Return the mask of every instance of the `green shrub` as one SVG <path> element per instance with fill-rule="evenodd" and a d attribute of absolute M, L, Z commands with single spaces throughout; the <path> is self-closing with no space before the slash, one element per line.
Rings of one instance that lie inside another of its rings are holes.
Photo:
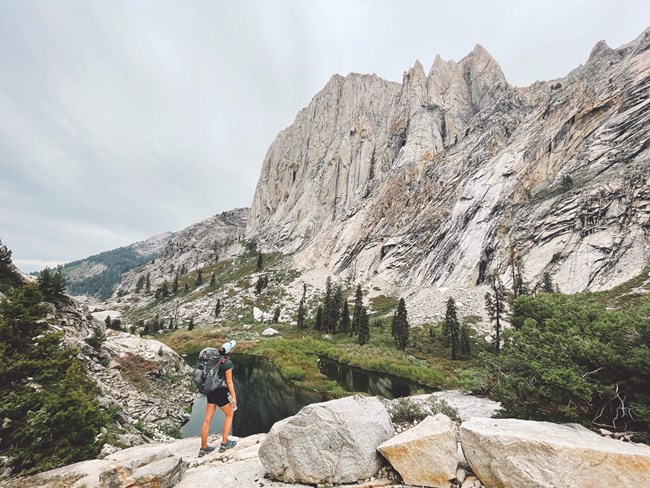
<path fill-rule="evenodd" d="M 288 381 L 302 381 L 306 378 L 306 374 L 300 367 L 296 366 L 285 366 L 280 369 L 281 374 L 284 379 Z"/>
<path fill-rule="evenodd" d="M 584 424 L 649 433 L 650 426 L 650 301 L 647 297 L 642 303 L 623 310 L 608 309 L 599 302 L 599 295 L 586 293 L 570 295 L 544 293 L 537 297 L 521 297 L 514 302 L 512 323 L 519 329 L 504 332 L 504 351 L 498 356 L 482 356 L 493 380 L 491 393 L 503 406 L 503 415 L 521 418 L 565 422 L 579 422 Z"/>
<path fill-rule="evenodd" d="M 459 424 L 461 420 L 457 410 L 449 405 L 445 400 L 438 399 L 431 395 L 426 401 L 420 401 L 407 397 L 398 399 L 391 402 L 387 408 L 388 413 L 394 423 L 419 423 L 427 417 L 441 413 L 447 416 Z"/>

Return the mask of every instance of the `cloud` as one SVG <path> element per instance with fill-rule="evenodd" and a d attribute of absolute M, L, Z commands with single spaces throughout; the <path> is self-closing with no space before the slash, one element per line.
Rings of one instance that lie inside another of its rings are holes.
<path fill-rule="evenodd" d="M 25 1 L 0 3 L 0 150 L 0 237 L 14 252 L 15 262 L 72 261 L 169 230 L 178 230 L 221 211 L 250 205 L 265 153 L 279 131 L 287 127 L 334 73 L 364 72 L 401 82 L 402 73 L 418 58 L 428 67 L 436 56 L 458 60 L 481 42 L 501 65 L 509 82 L 524 86 L 538 79 L 558 78 L 585 60 L 593 44 L 605 37 L 613 47 L 637 37 L 650 13 L 648 2 L 620 1 L 473 2 L 381 1 L 216 1 L 210 2 L 65 0 L 58 2 Z"/>

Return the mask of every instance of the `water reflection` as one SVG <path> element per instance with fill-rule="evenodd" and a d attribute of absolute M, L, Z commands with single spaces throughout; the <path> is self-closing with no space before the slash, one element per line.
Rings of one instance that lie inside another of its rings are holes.
<path fill-rule="evenodd" d="M 233 354 L 232 359 L 234 366 L 233 376 L 237 395 L 238 409 L 235 413 L 233 423 L 232 434 L 242 437 L 258 433 L 268 432 L 273 424 L 277 421 L 296 414 L 302 407 L 312 403 L 324 401 L 328 399 L 320 394 L 293 387 L 284 381 L 277 370 L 269 361 L 259 357 L 240 354 Z M 199 436 L 206 405 L 206 396 L 200 395 L 194 402 L 190 420 L 182 427 L 181 432 L 183 437 Z M 218 408 L 211 424 L 210 434 L 221 432 L 224 419 L 223 413 Z"/>
<path fill-rule="evenodd" d="M 398 398 L 423 393 L 432 393 L 435 389 L 399 377 L 382 373 L 370 372 L 334 361 L 324 357 L 320 357 L 318 363 L 320 371 L 330 379 L 337 381 L 345 390 L 352 392 L 361 392 L 390 399 Z"/>

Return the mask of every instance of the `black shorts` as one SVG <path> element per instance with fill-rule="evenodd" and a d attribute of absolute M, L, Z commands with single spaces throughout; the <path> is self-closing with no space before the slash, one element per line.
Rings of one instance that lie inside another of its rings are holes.
<path fill-rule="evenodd" d="M 229 390 L 226 388 L 219 388 L 214 391 L 207 394 L 207 403 L 215 404 L 219 407 L 222 407 L 229 403 L 228 396 Z"/>

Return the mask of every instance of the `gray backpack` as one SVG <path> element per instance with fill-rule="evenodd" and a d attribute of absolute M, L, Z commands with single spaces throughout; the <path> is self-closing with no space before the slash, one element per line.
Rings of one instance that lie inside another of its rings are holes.
<path fill-rule="evenodd" d="M 224 377 L 219 376 L 220 365 L 227 359 L 221 356 L 216 348 L 209 347 L 204 349 L 200 352 L 196 368 L 193 374 L 193 380 L 200 393 L 207 394 L 212 392 L 219 388 L 228 388 Z"/>

